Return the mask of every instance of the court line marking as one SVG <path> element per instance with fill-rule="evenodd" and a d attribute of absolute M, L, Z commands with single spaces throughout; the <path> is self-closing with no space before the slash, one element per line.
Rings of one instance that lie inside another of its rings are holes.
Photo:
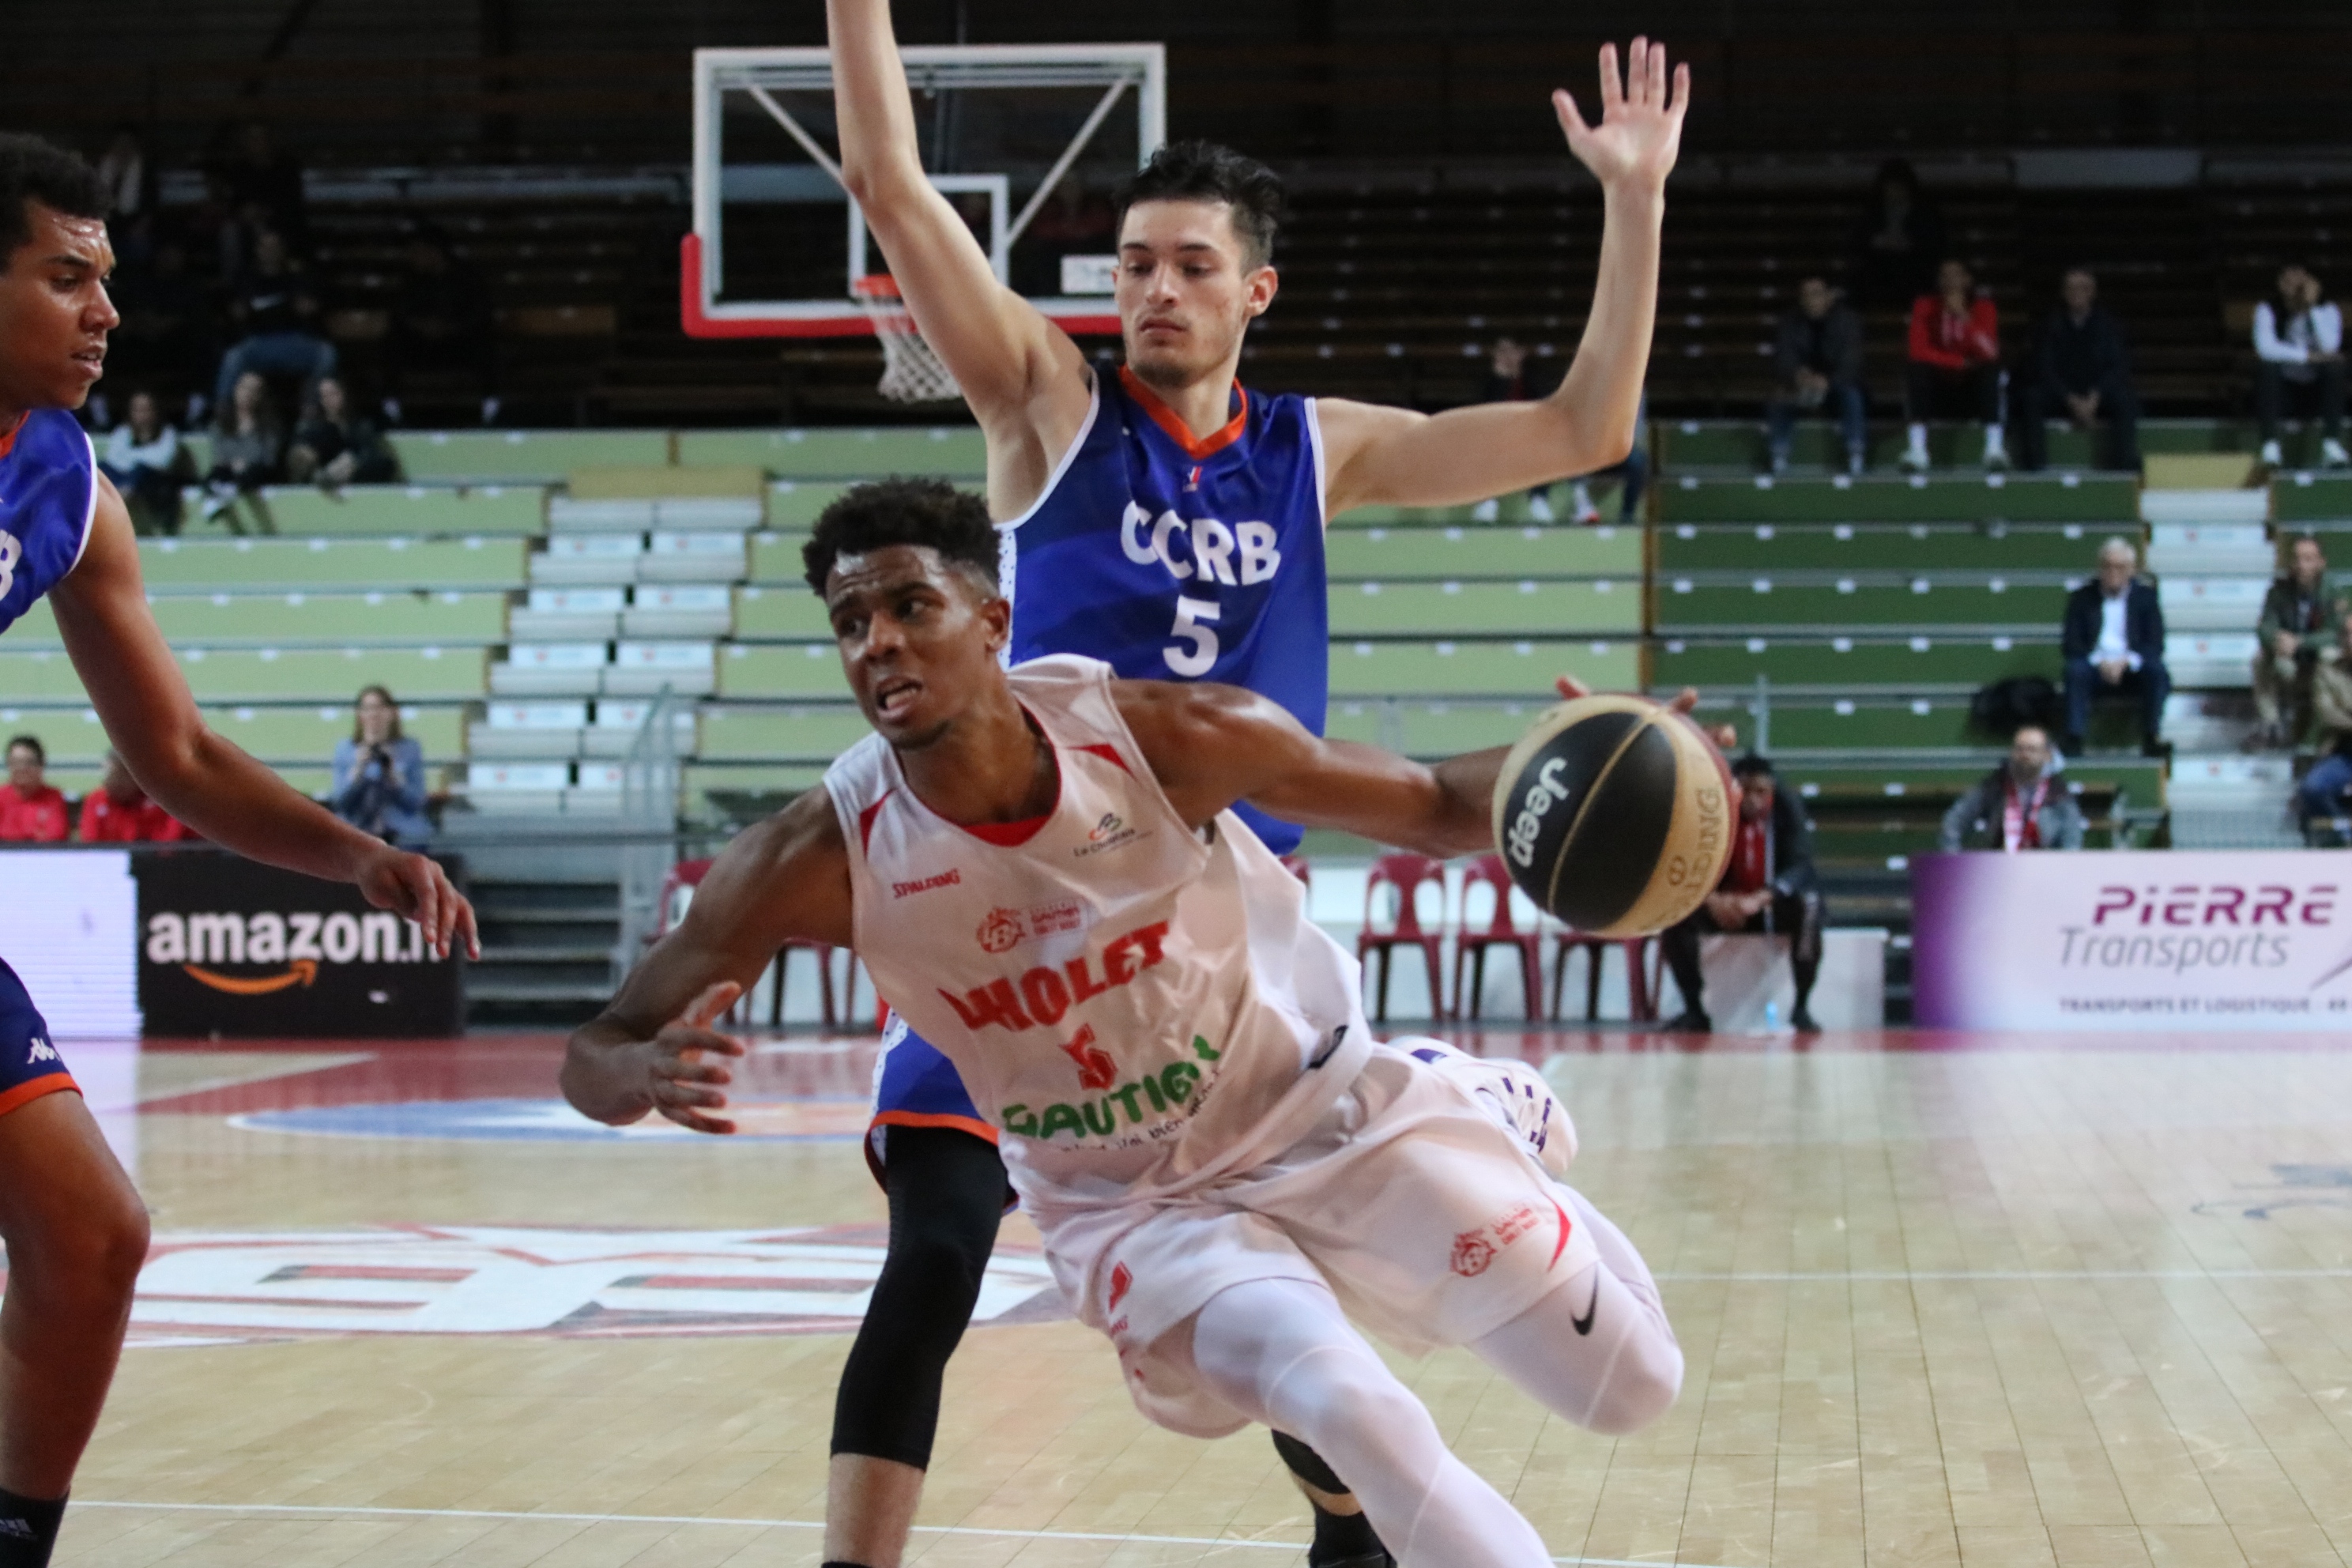
<path fill-rule="evenodd" d="M 665 1516 L 392 1507 L 173 1502 L 75 1499 L 70 1508 L 309 1516 L 352 1516 L 610 1524 L 642 1524 L 823 1531 L 823 1521 L 778 1519 Z M 1187 1545 L 1305 1552 L 1307 1543 L 1233 1538 L 1212 1538 L 1120 1532 L 1009 1530 L 977 1527 L 917 1525 L 914 1533 L 1034 1541 L 1053 1540 L 1143 1544 Z M 1722 1568 L 1718 1565 L 1656 1558 L 1638 1560 L 1557 1555 L 1550 1561 L 1566 1568 Z"/>
<path fill-rule="evenodd" d="M 1817 1282 L 1987 1281 L 1999 1282 L 2095 1280 L 2243 1280 L 2352 1279 L 2352 1268 L 2295 1269 L 2225 1268 L 2207 1269 L 2092 1270 L 1944 1270 L 1691 1272 L 1658 1271 L 1654 1277 L 1661 1281 L 1765 1283 Z"/>

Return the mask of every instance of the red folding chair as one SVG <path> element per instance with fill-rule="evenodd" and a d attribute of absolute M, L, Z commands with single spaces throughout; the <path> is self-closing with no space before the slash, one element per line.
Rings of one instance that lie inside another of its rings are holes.
<path fill-rule="evenodd" d="M 832 964 L 835 948 L 830 944 L 804 939 L 788 939 L 775 957 L 776 982 L 772 1000 L 770 1027 L 781 1027 L 783 1018 L 786 957 L 793 951 L 807 951 L 816 961 L 821 989 L 821 1015 L 827 1029 L 838 1027 Z M 710 858 L 677 862 L 666 875 L 657 907 L 657 927 L 647 945 L 675 928 L 691 900 L 691 889 L 698 888 L 714 863 Z M 854 1004 L 856 986 L 856 959 L 852 952 L 847 984 L 850 1003 Z"/>
<path fill-rule="evenodd" d="M 1385 1021 L 1392 950 L 1401 945 L 1419 948 L 1424 959 L 1434 1018 L 1450 1016 L 1445 1005 L 1442 961 L 1442 931 L 1424 929 L 1418 919 L 1417 896 L 1422 887 L 1433 882 L 1438 886 L 1442 911 L 1444 862 L 1434 858 L 1395 851 L 1376 859 L 1368 879 L 1364 919 L 1357 943 L 1360 962 L 1375 950 L 1380 957 L 1375 1018 Z M 1399 901 L 1394 923 L 1382 928 L 1373 921 L 1382 885 L 1395 887 Z"/>
<path fill-rule="evenodd" d="M 1559 1020 L 1569 957 L 1571 949 L 1583 952 L 1588 965 L 1586 1022 L 1598 1021 L 1603 956 L 1612 946 L 1622 950 L 1626 963 L 1630 1017 L 1635 1023 L 1655 1022 L 1657 987 L 1653 979 L 1652 938 L 1612 939 L 1594 937 L 1563 928 L 1554 932 L 1554 965 L 1549 1017 Z"/>
<path fill-rule="evenodd" d="M 1456 1013 L 1475 1020 L 1481 1014 L 1485 960 L 1490 948 L 1506 947 L 1517 952 L 1522 970 L 1524 1015 L 1531 1022 L 1540 1017 L 1541 935 L 1537 931 L 1517 927 L 1511 908 L 1512 882 L 1500 855 L 1489 854 L 1475 858 L 1465 869 L 1457 914 L 1453 991 Z M 1495 896 L 1492 920 L 1484 930 L 1473 931 L 1468 910 L 1475 889 L 1490 886 Z M 1471 989 L 1465 991 L 1463 972 L 1466 959 L 1471 967 Z"/>

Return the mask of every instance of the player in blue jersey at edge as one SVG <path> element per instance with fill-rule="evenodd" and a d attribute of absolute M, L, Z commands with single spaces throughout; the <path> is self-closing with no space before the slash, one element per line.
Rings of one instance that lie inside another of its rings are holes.
<path fill-rule="evenodd" d="M 1279 184 L 1272 171 L 1225 148 L 1191 142 L 1160 149 L 1121 196 L 1116 292 L 1127 358 L 1115 374 L 1096 374 L 1069 336 L 995 279 L 983 250 L 922 171 L 911 101 L 886 0 L 827 0 L 843 171 L 917 325 L 951 373 L 986 437 L 988 507 L 1003 530 L 1003 589 L 1013 605 L 1011 658 L 1074 652 L 1107 660 L 1122 678 L 1229 681 L 1275 699 L 1318 735 L 1325 721 L 1328 659 L 1322 530 L 1330 517 L 1357 506 L 1464 504 L 1616 464 L 1630 451 L 1652 339 L 1664 200 L 1688 97 L 1687 67 L 1669 74 L 1664 47 L 1634 39 L 1622 81 L 1613 46 L 1601 51 L 1600 120 L 1588 124 L 1565 90 L 1552 103 L 1570 150 L 1602 185 L 1605 217 L 1593 305 L 1572 365 L 1553 396 L 1427 415 L 1356 402 L 1251 394 L 1234 379 L 1247 324 L 1275 301 Z M 889 1195 L 890 1250 L 842 1376 L 833 1445 L 825 1547 L 828 1568 L 898 1568 L 933 1444 L 943 1370 L 972 1312 L 1007 1190 L 993 1139 L 946 1058 L 895 1021 L 886 1039 L 868 1152 Z M 1317 1510 L 1313 1568 L 1391 1562 L 1343 1482 L 1302 1443 L 1276 1442 Z M 1296 848 L 1299 829 L 1239 808 L 1277 854 Z"/>
<path fill-rule="evenodd" d="M 0 135 L 0 631 L 47 595 L 67 651 L 114 747 L 149 795 L 205 837 L 258 860 L 358 886 L 373 903 L 420 921 L 438 954 L 457 940 L 475 947 L 473 911 L 436 864 L 351 829 L 206 726 L 146 602 L 131 519 L 74 416 L 101 375 L 108 334 L 120 322 L 104 286 L 114 260 L 106 228 L 107 189 L 82 161 L 31 136 Z M 49 1560 L 73 1473 L 96 1424 L 119 1356 L 149 1237 L 147 1210 L 82 1101 L 46 1025 L 16 973 L 0 961 L 0 1231 L 8 1258 L 5 1303 L 0 1303 L 0 1568 L 37 1568 Z"/>

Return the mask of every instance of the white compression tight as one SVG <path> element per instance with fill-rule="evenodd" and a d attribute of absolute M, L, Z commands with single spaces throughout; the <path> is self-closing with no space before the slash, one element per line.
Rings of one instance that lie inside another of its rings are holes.
<path fill-rule="evenodd" d="M 1217 1396 L 1258 1422 L 1291 1434 L 1316 1449 L 1355 1492 L 1387 1548 L 1405 1568 L 1538 1568 L 1551 1561 L 1540 1539 L 1507 1501 L 1449 1452 L 1427 1411 L 1345 1318 L 1332 1294 L 1318 1284 L 1284 1279 L 1254 1281 L 1225 1290 L 1207 1303 L 1193 1321 L 1193 1360 Z M 1678 1392 L 1683 1364 L 1647 1268 L 1622 1233 L 1572 1190 L 1559 1188 L 1579 1222 L 1591 1226 L 1602 1260 L 1471 1348 L 1524 1391 L 1565 1418 L 1609 1434 L 1633 1431 L 1663 1413 Z"/>

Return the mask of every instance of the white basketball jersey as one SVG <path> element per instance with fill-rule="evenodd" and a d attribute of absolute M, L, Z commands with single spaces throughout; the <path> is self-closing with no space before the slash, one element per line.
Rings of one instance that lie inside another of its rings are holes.
<path fill-rule="evenodd" d="M 1018 665 L 1008 674 L 1015 697 L 1055 751 L 1060 793 L 1050 816 L 1016 832 L 952 825 L 917 799 L 887 742 L 870 734 L 836 762 L 825 777 L 850 851 L 856 947 L 882 996 L 954 1064 L 983 1117 L 998 1129 L 1013 1183 L 1029 1202 L 1087 1206 L 1184 1190 L 1287 1148 L 1355 1077 L 1370 1050 L 1356 962 L 1305 917 L 1303 887 L 1230 810 L 1196 834 L 1170 805 L 1112 700 L 1108 664 L 1058 655 Z"/>

